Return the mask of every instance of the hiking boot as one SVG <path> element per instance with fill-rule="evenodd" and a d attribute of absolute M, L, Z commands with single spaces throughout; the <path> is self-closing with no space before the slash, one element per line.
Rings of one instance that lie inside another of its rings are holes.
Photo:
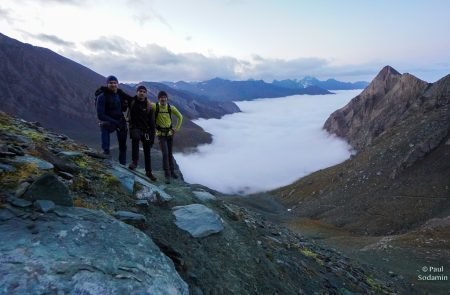
<path fill-rule="evenodd" d="M 146 175 L 150 180 L 155 181 L 158 179 L 153 175 L 151 171 L 147 171 L 146 174 Z"/>
<path fill-rule="evenodd" d="M 135 170 L 137 167 L 137 163 L 133 161 L 133 162 L 129 164 L 128 168 L 131 170 Z"/>
<path fill-rule="evenodd" d="M 171 172 L 171 177 L 175 179 L 178 179 L 178 177 L 174 171 Z"/>

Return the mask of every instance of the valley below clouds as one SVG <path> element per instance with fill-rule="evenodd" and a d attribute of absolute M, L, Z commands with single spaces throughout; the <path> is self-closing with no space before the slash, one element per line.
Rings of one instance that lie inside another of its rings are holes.
<path fill-rule="evenodd" d="M 248 194 L 266 191 L 287 185 L 306 175 L 318 170 L 340 163 L 349 158 L 353 149 L 343 140 L 327 133 L 322 127 L 325 121 L 331 113 L 347 104 L 351 99 L 359 94 L 362 90 L 348 90 L 346 91 L 335 91 L 336 94 L 326 95 L 297 95 L 273 99 L 261 99 L 249 101 L 236 102 L 242 112 L 224 116 L 220 119 L 200 119 L 194 122 L 213 135 L 213 140 L 211 144 L 199 146 L 197 153 L 185 154 L 176 154 L 175 157 L 187 182 L 201 184 L 224 193 L 241 194 Z"/>

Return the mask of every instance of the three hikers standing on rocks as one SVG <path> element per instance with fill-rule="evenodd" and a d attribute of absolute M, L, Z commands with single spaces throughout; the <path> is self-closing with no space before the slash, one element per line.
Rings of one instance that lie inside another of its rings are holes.
<path fill-rule="evenodd" d="M 106 82 L 108 86 L 99 88 L 96 92 L 96 102 L 97 116 L 100 121 L 103 154 L 109 155 L 110 139 L 110 133 L 116 131 L 119 145 L 119 160 L 120 164 L 125 165 L 126 161 L 126 139 L 128 130 L 125 117 L 123 113 L 128 109 L 127 119 L 130 131 L 130 136 L 132 143 L 132 161 L 129 166 L 129 169 L 133 170 L 137 168 L 139 159 L 139 142 L 142 141 L 144 154 L 146 176 L 155 182 L 156 178 L 152 173 L 151 164 L 151 156 L 150 152 L 154 142 L 155 135 L 157 136 L 162 154 L 165 177 L 165 182 L 168 184 L 171 178 L 178 178 L 175 172 L 173 157 L 173 136 L 180 129 L 183 117 L 177 108 L 168 103 L 168 94 L 162 90 L 158 94 L 158 103 L 151 103 L 147 95 L 147 90 L 145 86 L 141 85 L 136 88 L 136 94 L 133 98 L 118 88 L 118 79 L 113 76 L 108 76 Z M 177 124 L 173 128 L 171 116 L 173 113 L 177 118 Z"/>

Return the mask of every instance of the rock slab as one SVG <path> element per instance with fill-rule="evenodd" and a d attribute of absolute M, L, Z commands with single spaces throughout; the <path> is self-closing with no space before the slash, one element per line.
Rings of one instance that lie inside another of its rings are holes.
<path fill-rule="evenodd" d="M 53 201 L 56 205 L 67 206 L 73 206 L 73 200 L 68 189 L 66 185 L 59 180 L 55 175 L 50 173 L 46 173 L 38 178 L 32 183 L 24 194 L 24 198 L 31 201 L 42 200 L 48 200 Z"/>
<path fill-rule="evenodd" d="M 200 238 L 208 236 L 212 234 L 221 232 L 224 228 L 222 220 L 219 215 L 209 208 L 201 204 L 192 204 L 184 206 L 177 206 L 173 208 L 173 213 L 176 218 L 175 224 L 180 228 L 190 233 L 194 238 Z"/>
<path fill-rule="evenodd" d="M 31 220 L 19 217 L 7 209 L 0 209 L 0 216 L 4 217 L 0 225 L 1 240 L 0 247 L 0 293 L 5 294 L 173 294 L 189 294 L 188 287 L 177 273 L 171 260 L 166 257 L 148 236 L 128 225 L 112 218 L 102 212 L 82 208 L 64 207 L 56 207 L 55 211 L 35 220 Z"/>

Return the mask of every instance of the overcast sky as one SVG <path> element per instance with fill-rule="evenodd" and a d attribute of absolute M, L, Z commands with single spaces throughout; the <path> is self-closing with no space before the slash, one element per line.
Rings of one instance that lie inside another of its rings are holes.
<path fill-rule="evenodd" d="M 239 80 L 253 78 L 269 81 L 273 79 L 300 78 L 310 75 L 323 79 L 336 78 L 344 81 L 371 80 L 383 66 L 390 65 L 402 72 L 408 72 L 431 83 L 450 72 L 450 0 L 345 0 L 341 1 L 329 0 L 213 0 L 115 0 L 1 0 L 0 5 L 0 32 L 20 41 L 49 48 L 90 68 L 103 75 L 115 74 L 124 82 L 176 80 L 197 81 L 217 77 Z"/>
<path fill-rule="evenodd" d="M 336 95 L 301 95 L 272 99 L 237 102 L 242 112 L 224 116 L 220 119 L 202 119 L 195 121 L 206 131 L 213 135 L 213 143 L 199 147 L 199 152 L 194 154 L 176 154 L 175 158 L 186 181 L 190 183 L 198 183 L 225 193 L 237 193 L 244 194 L 265 191 L 287 185 L 304 176 L 320 169 L 342 162 L 351 155 L 351 147 L 343 140 L 332 136 L 322 129 L 323 124 L 331 113 L 347 104 L 354 97 L 359 94 L 362 90 L 338 91 Z"/>

